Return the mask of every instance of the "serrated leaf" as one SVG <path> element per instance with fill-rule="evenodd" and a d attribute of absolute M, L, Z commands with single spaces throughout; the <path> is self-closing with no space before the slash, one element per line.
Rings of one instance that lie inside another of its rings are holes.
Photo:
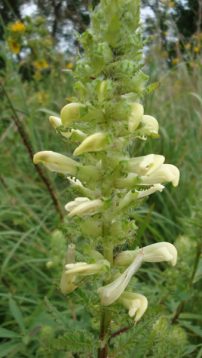
<path fill-rule="evenodd" d="M 84 330 L 77 331 L 73 331 L 71 330 L 65 334 L 55 339 L 51 344 L 51 349 L 53 349 L 57 351 L 65 350 L 70 351 L 75 353 L 78 352 L 93 352 L 98 345 L 95 341 L 94 336 L 86 331 Z"/>

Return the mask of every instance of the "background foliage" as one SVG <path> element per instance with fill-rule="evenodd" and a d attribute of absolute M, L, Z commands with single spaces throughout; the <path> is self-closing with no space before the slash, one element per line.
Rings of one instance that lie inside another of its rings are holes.
<path fill-rule="evenodd" d="M 44 172 L 37 172 L 30 159 L 32 152 L 45 148 L 66 153 L 68 149 L 67 143 L 56 137 L 47 120 L 49 113 L 57 113 L 72 93 L 71 69 L 74 65 L 74 55 L 79 49 L 73 29 L 82 33 L 89 21 L 88 6 L 95 6 L 86 1 L 34 1 L 37 10 L 34 17 L 23 16 L 23 5 L 31 5 L 26 1 L 1 1 L 0 84 L 1 99 L 0 150 L 0 202 L 1 274 L 0 313 L 2 325 L 0 329 L 0 357 L 95 357 L 98 344 L 98 323 L 100 314 L 91 288 L 96 282 L 90 282 L 88 292 L 80 288 L 65 300 L 58 288 L 64 248 L 71 234 L 61 218 L 69 193 L 60 176 Z M 119 328 L 115 319 L 113 325 L 114 334 L 110 338 L 111 357 L 165 357 L 202 357 L 202 339 L 201 282 L 202 272 L 201 243 L 202 223 L 201 156 L 202 126 L 201 117 L 202 101 L 201 26 L 201 1 L 177 2 L 151 2 L 143 1 L 143 8 L 145 38 L 145 70 L 158 85 L 156 91 L 146 97 L 146 110 L 159 120 L 161 131 L 160 138 L 146 143 L 140 148 L 130 148 L 135 155 L 151 152 L 164 154 L 168 160 L 181 169 L 181 182 L 177 191 L 169 187 L 160 195 L 156 194 L 148 199 L 140 210 L 134 213 L 139 227 L 135 240 L 144 244 L 160 241 L 169 241 L 178 245 L 179 259 L 176 269 L 170 269 L 163 265 L 145 266 L 136 278 L 136 287 L 144 280 L 145 284 L 141 289 L 149 299 L 149 310 L 137 326 L 133 327 L 121 307 L 116 308 L 115 315 L 123 314 L 123 325 Z M 12 31 L 15 22 L 24 23 L 24 31 Z M 117 329 L 126 327 L 130 329 L 119 335 Z M 50 259 L 55 263 L 52 269 L 48 268 Z M 97 320 L 92 319 L 91 313 L 97 314 Z M 148 7 L 152 8 L 153 14 L 151 19 Z"/>

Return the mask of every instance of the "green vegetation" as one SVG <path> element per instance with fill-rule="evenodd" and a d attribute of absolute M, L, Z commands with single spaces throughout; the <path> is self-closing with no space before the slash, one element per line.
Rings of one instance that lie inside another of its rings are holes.
<path fill-rule="evenodd" d="M 1 111 L 0 134 L 0 213 L 1 269 L 0 316 L 2 324 L 0 331 L 0 357 L 66 357 L 96 357 L 99 331 L 98 321 L 92 319 L 92 313 L 100 314 L 99 309 L 95 302 L 93 287 L 96 283 L 96 278 L 87 282 L 88 292 L 83 286 L 66 298 L 60 293 L 59 286 L 64 248 L 71 240 L 71 231 L 60 217 L 65 215 L 63 207 L 72 197 L 62 176 L 43 171 L 39 173 L 31 161 L 31 154 L 44 149 L 57 151 L 70 155 L 72 149 L 66 140 L 56 136 L 47 119 L 48 115 L 57 115 L 68 97 L 72 95 L 72 80 L 71 72 L 61 72 L 67 61 L 56 61 L 57 53 L 51 54 L 51 71 L 40 70 L 40 76 L 34 76 L 28 81 L 23 80 L 19 70 L 20 65 L 6 47 L 2 53 L 5 62 L 0 74 Z M 177 190 L 169 186 L 162 193 L 153 195 L 133 214 L 139 229 L 136 234 L 135 245 L 141 242 L 141 246 L 155 242 L 168 241 L 177 245 L 179 257 L 177 265 L 174 269 L 162 264 L 147 264 L 141 270 L 134 283 L 149 298 L 149 307 L 144 317 L 136 326 L 132 326 L 127 314 L 122 307 L 110 307 L 115 318 L 112 327 L 110 342 L 110 357 L 161 358 L 189 357 L 198 358 L 202 357 L 201 330 L 202 314 L 201 307 L 202 296 L 201 292 L 202 264 L 201 256 L 202 216 L 201 162 L 202 124 L 201 120 L 202 106 L 202 70 L 199 57 L 195 61 L 191 69 L 183 62 L 171 69 L 165 69 L 164 60 L 151 49 L 146 60 L 145 72 L 152 75 L 151 80 L 158 82 L 157 89 L 146 97 L 146 111 L 158 119 L 160 126 L 160 138 L 130 147 L 130 152 L 136 156 L 151 153 L 164 154 L 167 160 L 180 168 L 181 176 L 180 184 Z M 117 323 L 121 329 L 126 332 L 118 332 Z M 81 239 L 79 242 L 81 249 L 84 245 Z M 51 260 L 54 264 L 49 268 Z M 120 313 L 122 321 L 120 326 Z"/>

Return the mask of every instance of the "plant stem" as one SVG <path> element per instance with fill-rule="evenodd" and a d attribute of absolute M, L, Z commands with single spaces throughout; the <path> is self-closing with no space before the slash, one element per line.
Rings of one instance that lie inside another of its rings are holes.
<path fill-rule="evenodd" d="M 115 337 L 120 335 L 126 332 L 131 328 L 133 327 L 131 326 L 127 326 L 125 327 L 124 327 L 118 330 L 111 334 L 110 341 L 112 338 L 116 338 Z"/>
<path fill-rule="evenodd" d="M 108 242 L 106 246 L 105 244 L 104 251 L 104 256 L 106 260 L 107 260 L 111 263 L 113 263 L 113 243 L 109 242 L 109 244 Z"/>
<path fill-rule="evenodd" d="M 107 308 L 103 307 L 101 318 L 100 327 L 100 333 L 99 337 L 100 341 L 100 347 L 98 350 L 98 358 L 107 358 L 108 354 L 108 341 L 106 338 L 107 332 L 109 328 L 110 320 L 110 316 L 108 311 Z"/>
<path fill-rule="evenodd" d="M 19 134 L 26 149 L 31 160 L 32 163 L 33 159 L 34 152 L 27 133 L 26 132 L 22 123 L 16 111 L 8 94 L 6 90 L 2 84 L 1 83 L 1 88 L 9 104 L 10 108 L 13 113 L 13 117 L 12 118 L 17 128 Z M 49 193 L 55 207 L 61 219 L 63 219 L 64 215 L 59 201 L 56 195 L 48 178 L 41 168 L 37 165 L 35 165 L 35 168 L 45 185 Z"/>

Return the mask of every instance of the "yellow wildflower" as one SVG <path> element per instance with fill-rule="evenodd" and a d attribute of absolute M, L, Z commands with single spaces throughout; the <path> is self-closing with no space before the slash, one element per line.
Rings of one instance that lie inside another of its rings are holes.
<path fill-rule="evenodd" d="M 179 62 L 179 58 L 173 58 L 172 60 L 172 64 L 175 65 L 177 65 Z"/>
<path fill-rule="evenodd" d="M 12 53 L 17 54 L 20 52 L 20 44 L 16 41 L 11 38 L 7 38 L 9 39 L 7 40 L 9 48 Z"/>
<path fill-rule="evenodd" d="M 173 2 L 172 0 L 168 2 L 168 7 L 170 8 L 174 8 L 175 6 L 174 0 Z"/>
<path fill-rule="evenodd" d="M 48 62 L 46 60 L 42 59 L 41 60 L 37 60 L 33 62 L 34 67 L 39 71 L 41 71 L 48 68 L 49 66 Z"/>
<path fill-rule="evenodd" d="M 73 63 L 67 63 L 66 66 L 67 69 L 72 69 L 74 67 Z"/>
<path fill-rule="evenodd" d="M 194 53 L 198 54 L 200 52 L 200 48 L 197 46 L 196 45 L 193 49 Z"/>
<path fill-rule="evenodd" d="M 41 91 L 36 93 L 36 97 L 37 101 L 41 104 L 47 103 L 48 99 L 48 95 L 45 91 Z"/>
<path fill-rule="evenodd" d="M 17 33 L 15 32 L 21 33 L 25 32 L 26 27 L 25 26 L 23 22 L 18 21 L 10 25 L 10 29 L 11 31 Z"/>
<path fill-rule="evenodd" d="M 35 80 L 37 81 L 41 80 L 42 76 L 40 71 L 38 70 L 37 70 L 34 75 Z"/>

